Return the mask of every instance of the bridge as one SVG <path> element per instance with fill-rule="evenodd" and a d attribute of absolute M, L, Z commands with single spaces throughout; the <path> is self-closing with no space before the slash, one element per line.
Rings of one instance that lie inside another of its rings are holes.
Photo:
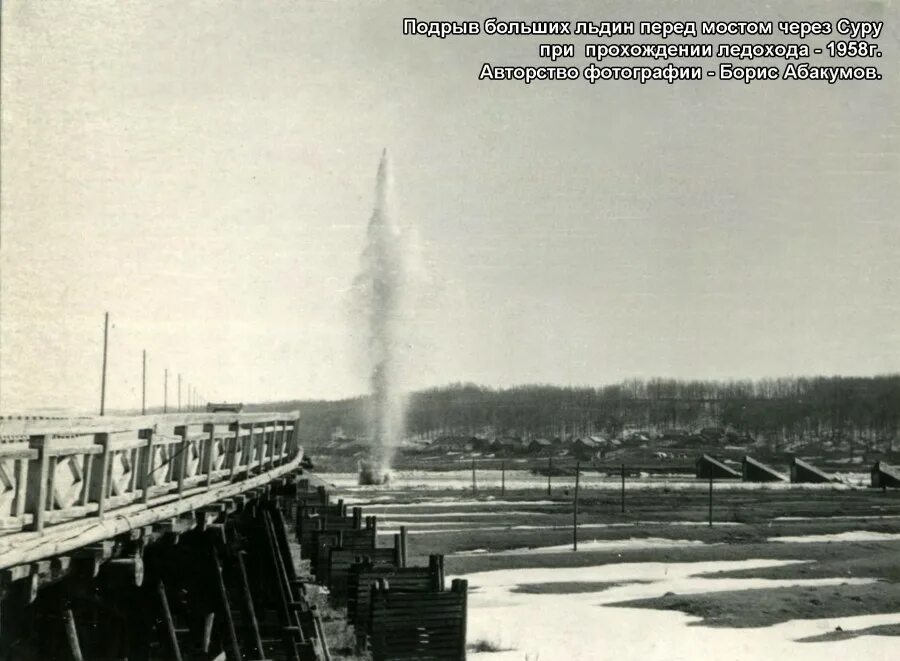
<path fill-rule="evenodd" d="M 2 418 L 0 427 L 0 659 L 166 659 L 263 658 L 263 642 L 251 657 L 241 652 L 243 623 L 235 621 L 236 601 L 265 607 L 250 587 L 265 588 L 272 583 L 271 568 L 263 566 L 258 533 L 252 544 L 242 544 L 279 490 L 288 490 L 304 455 L 297 436 L 298 412 L 245 414 L 205 413 L 62 419 Z M 315 622 L 279 638 L 279 654 L 268 658 L 322 658 L 322 643 L 315 639 Z M 265 628 L 265 611 L 252 616 L 258 641 Z"/>
<path fill-rule="evenodd" d="M 331 661 L 326 626 L 343 620 L 355 630 L 355 649 L 377 661 L 400 658 L 465 659 L 467 583 L 458 579 L 445 591 L 442 556 L 432 556 L 427 567 L 407 566 L 405 528 L 389 548 L 378 543 L 375 516 L 363 519 L 360 507 L 349 514 L 343 502 L 331 503 L 327 487 L 304 469 L 297 412 L 245 414 L 233 411 L 116 418 L 112 417 L 59 419 L 1 418 L 0 427 L 0 661 L 63 660 L 165 661 Z M 326 623 L 321 608 L 331 613 Z"/>

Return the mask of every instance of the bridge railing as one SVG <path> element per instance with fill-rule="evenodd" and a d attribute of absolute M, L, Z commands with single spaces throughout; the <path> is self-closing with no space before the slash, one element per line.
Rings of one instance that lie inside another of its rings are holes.
<path fill-rule="evenodd" d="M 136 504 L 153 505 L 195 495 L 223 483 L 236 482 L 267 471 L 293 459 L 301 452 L 296 431 L 297 412 L 248 414 L 214 413 L 157 415 L 128 418 L 18 419 L 0 418 L 0 535 L 27 530 L 42 532 L 48 527 L 81 518 L 100 517 Z"/>

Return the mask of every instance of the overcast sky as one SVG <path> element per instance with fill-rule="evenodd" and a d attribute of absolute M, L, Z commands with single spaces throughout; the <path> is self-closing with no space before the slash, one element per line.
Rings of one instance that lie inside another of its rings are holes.
<path fill-rule="evenodd" d="M 149 403 L 160 404 L 165 366 L 212 399 L 335 398 L 364 392 L 367 383 L 350 350 L 362 324 L 350 317 L 347 302 L 373 201 L 375 172 L 383 146 L 393 153 L 399 221 L 417 230 L 428 275 L 427 298 L 419 303 L 414 388 L 463 380 L 498 386 L 534 382 L 597 386 L 630 377 L 712 378 L 895 372 L 900 369 L 900 94 L 897 3 L 777 3 L 777 11 L 756 2 L 606 3 L 471 3 L 108 1 L 4 1 L 2 12 L 2 225 L 0 229 L 0 411 L 41 407 L 95 408 L 98 403 L 103 312 L 111 313 L 109 400 L 111 408 L 139 406 L 141 349 L 149 351 Z M 882 82 L 728 84 L 711 80 L 679 84 L 493 83 L 476 80 L 482 64 L 536 64 L 539 39 L 470 37 L 443 40 L 401 36 L 404 18 L 760 18 L 853 17 L 884 20 Z"/>

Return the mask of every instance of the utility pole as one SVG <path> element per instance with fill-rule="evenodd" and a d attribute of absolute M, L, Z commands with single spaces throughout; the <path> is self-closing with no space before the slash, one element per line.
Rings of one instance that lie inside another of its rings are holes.
<path fill-rule="evenodd" d="M 181 375 L 182 374 L 178 373 L 177 378 L 177 411 L 181 413 Z"/>
<path fill-rule="evenodd" d="M 580 461 L 576 461 L 576 470 L 573 507 L 573 550 L 578 551 L 578 517 L 579 495 L 580 469 Z"/>
<path fill-rule="evenodd" d="M 164 374 L 164 402 L 163 413 L 167 413 L 167 397 L 168 375 L 168 371 L 165 367 Z"/>
<path fill-rule="evenodd" d="M 142 415 L 146 415 L 146 350 L 142 350 L 142 402 L 141 411 Z"/>
<path fill-rule="evenodd" d="M 106 311 L 104 321 L 103 348 L 102 366 L 101 387 L 100 416 L 104 416 L 105 410 L 106 383 L 107 369 L 108 334 L 109 315 Z"/>

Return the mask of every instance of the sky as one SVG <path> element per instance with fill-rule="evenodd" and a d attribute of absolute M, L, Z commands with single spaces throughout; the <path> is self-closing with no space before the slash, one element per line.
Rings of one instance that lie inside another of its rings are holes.
<path fill-rule="evenodd" d="M 372 209 L 376 168 L 383 147 L 392 153 L 398 221 L 417 235 L 424 276 L 415 311 L 411 389 L 462 381 L 492 386 L 538 383 L 597 386 L 633 377 L 728 378 L 826 374 L 862 375 L 900 371 L 900 97 L 897 3 L 616 2 L 525 3 L 500 2 L 106 1 L 6 0 L 2 6 L 2 171 L 0 175 L 0 413 L 42 409 L 95 410 L 99 399 L 104 311 L 110 314 L 107 408 L 140 407 L 142 349 L 148 353 L 148 405 L 162 404 L 163 370 L 169 369 L 169 402 L 175 402 L 177 373 L 208 400 L 249 401 L 344 397 L 366 392 L 366 376 L 355 351 L 365 327 L 347 303 Z M 402 35 L 402 19 L 436 19 L 784 19 L 849 17 L 885 21 L 879 82 L 659 83 L 479 82 L 482 63 L 536 65 L 538 37 L 460 37 L 443 40 Z"/>

